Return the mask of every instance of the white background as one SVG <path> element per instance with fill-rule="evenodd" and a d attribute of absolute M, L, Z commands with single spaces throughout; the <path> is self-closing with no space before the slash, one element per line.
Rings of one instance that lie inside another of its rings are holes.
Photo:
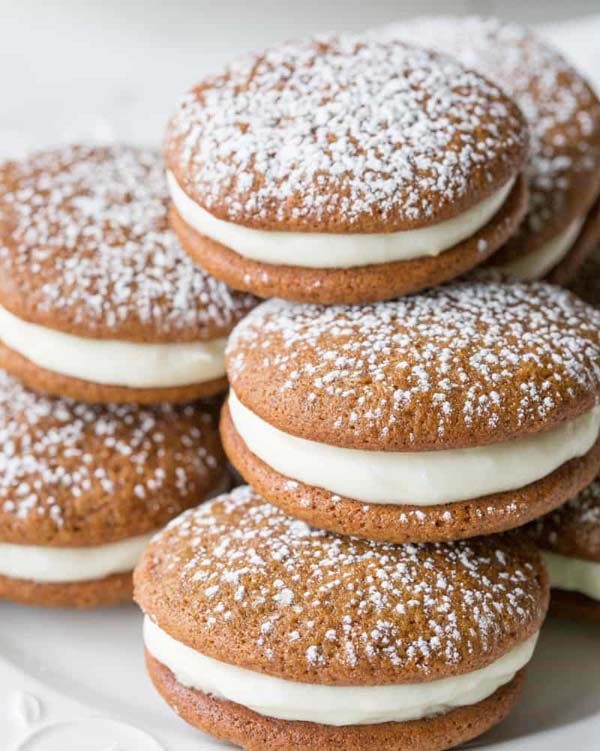
<path fill-rule="evenodd" d="M 290 37 L 331 29 L 360 29 L 390 22 L 413 12 L 494 12 L 503 16 L 540 23 L 578 14 L 600 13 L 599 0 L 493 2 L 454 0 L 450 2 L 401 2 L 389 0 L 232 0 L 199 0 L 195 2 L 91 0 L 34 1 L 30 0 L 0 0 L 0 155 L 18 153 L 26 147 L 44 145 L 67 139 L 131 139 L 159 143 L 163 125 L 179 94 L 232 55 Z M 589 56 L 594 48 L 600 71 L 600 35 L 591 35 L 592 27 L 587 23 L 580 28 L 586 44 L 570 44 Z"/>

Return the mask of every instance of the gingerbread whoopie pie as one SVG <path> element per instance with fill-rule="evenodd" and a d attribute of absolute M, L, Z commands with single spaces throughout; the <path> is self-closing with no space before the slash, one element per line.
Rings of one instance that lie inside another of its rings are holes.
<path fill-rule="evenodd" d="M 214 415 L 198 404 L 149 406 L 123 405 L 93 405 L 39 396 L 0 370 L 0 598 L 30 605 L 89 608 L 132 599 L 132 571 L 151 536 L 180 512 L 227 487 L 225 463 Z"/>
<path fill-rule="evenodd" d="M 578 72 L 554 49 L 527 28 L 493 18 L 432 16 L 414 18 L 382 29 L 382 37 L 414 42 L 452 56 L 497 84 L 519 105 L 527 120 L 531 133 L 531 148 L 526 172 L 530 194 L 530 204 L 527 217 L 519 229 L 490 261 L 525 280 L 548 278 L 557 283 L 568 282 L 591 249 L 586 222 L 588 211 L 600 192 L 600 103 L 595 93 Z"/>
<path fill-rule="evenodd" d="M 575 277 L 570 284 L 568 288 L 584 301 L 595 308 L 600 310 L 600 247 L 598 247 L 586 260 L 577 273 Z"/>
<path fill-rule="evenodd" d="M 220 422 L 225 451 L 243 478 L 272 503 L 308 523 L 345 534 L 396 542 L 449 540 L 502 531 L 523 524 L 557 507 L 589 483 L 600 468 L 600 313 L 569 292 L 545 283 L 459 282 L 398 300 L 360 306 L 311 306 L 274 300 L 261 304 L 235 328 L 228 343 L 227 364 L 231 388 Z"/>
<path fill-rule="evenodd" d="M 525 536 L 500 536 L 448 543 L 396 545 L 330 534 L 288 517 L 245 485 L 179 517 L 154 538 L 135 571 L 135 598 L 145 614 L 144 637 L 148 672 L 160 694 L 184 720 L 207 733 L 252 751 L 304 750 L 309 751 L 354 751 L 443 750 L 474 737 L 501 721 L 515 704 L 548 604 L 548 581 L 539 553 Z"/>
<path fill-rule="evenodd" d="M 551 609 L 553 614 L 571 619 L 600 622 L 600 478 L 596 480 L 574 498 L 551 513 L 534 522 L 529 528 L 535 540 L 540 547 L 549 573 L 552 590 Z"/>
<path fill-rule="evenodd" d="M 186 250 L 200 265 L 235 288 L 259 295 L 313 303 L 364 303 L 413 292 L 453 278 L 482 263 L 514 233 L 526 210 L 526 181 L 519 176 L 526 159 L 529 132 L 518 108 L 497 86 L 446 57 L 402 43 L 349 35 L 324 37 L 282 45 L 235 62 L 218 75 L 205 79 L 182 99 L 167 129 L 166 158 L 173 201 L 172 224 Z"/>
<path fill-rule="evenodd" d="M 157 152 L 125 146 L 98 147 L 72 146 L 36 154 L 20 162 L 9 162 L 0 167 L 0 365 L 36 391 L 92 402 L 177 402 L 213 395 L 226 389 L 224 345 L 231 328 L 256 303 L 250 296 L 234 292 L 194 265 L 182 249 L 168 222 L 168 194 L 161 157 Z"/>
<path fill-rule="evenodd" d="M 587 215 L 585 223 L 572 253 L 577 255 L 577 270 L 574 276 L 563 274 L 558 272 L 552 276 L 552 282 L 559 284 L 565 284 L 575 291 L 582 299 L 600 308 L 600 198 Z"/>

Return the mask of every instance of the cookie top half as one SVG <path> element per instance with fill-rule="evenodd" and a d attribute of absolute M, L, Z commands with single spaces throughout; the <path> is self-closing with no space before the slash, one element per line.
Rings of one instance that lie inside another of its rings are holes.
<path fill-rule="evenodd" d="M 0 370 L 0 542 L 49 546 L 83 546 L 107 543 L 154 531 L 185 509 L 203 500 L 209 492 L 218 487 L 225 474 L 225 463 L 213 414 L 208 407 L 197 404 L 144 407 L 133 405 L 93 405 L 43 397 L 27 390 L 18 382 Z"/>
<path fill-rule="evenodd" d="M 539 519 L 529 527 L 536 542 L 545 550 L 565 556 L 600 562 L 600 478 L 597 479 L 574 498 L 551 513 Z"/>
<path fill-rule="evenodd" d="M 186 195 L 219 219 L 259 229 L 310 232 L 355 233 L 389 232 L 426 226 L 454 217 L 494 193 L 518 173 L 525 159 L 528 139 L 526 126 L 518 108 L 497 86 L 449 58 L 396 41 L 386 42 L 362 36 L 326 36 L 285 44 L 236 61 L 219 74 L 202 81 L 180 101 L 167 129 L 166 162 Z"/>
<path fill-rule="evenodd" d="M 162 160 L 158 152 L 123 145 L 95 147 L 79 145 L 38 153 L 20 162 L 8 162 L 0 167 L 0 304 L 21 319 L 79 336 L 145 342 L 188 342 L 223 337 L 255 302 L 251 296 L 234 292 L 195 265 L 183 251 L 168 222 L 169 199 Z"/>
<path fill-rule="evenodd" d="M 416 451 L 485 445 L 540 431 L 593 409 L 600 393 L 600 312 L 579 300 L 572 293 L 544 283 L 525 284 L 467 280 L 397 300 L 362 306 L 309 306 L 274 300 L 262 304 L 237 326 L 229 340 L 227 355 L 228 378 L 239 401 L 262 419 L 286 433 L 334 446 L 381 451 Z"/>
<path fill-rule="evenodd" d="M 600 186 L 600 102 L 592 89 L 578 72 L 556 51 L 527 28 L 493 18 L 432 16 L 416 18 L 394 24 L 381 30 L 383 36 L 416 43 L 456 57 L 462 64 L 479 72 L 498 85 L 516 101 L 526 118 L 531 132 L 530 154 L 526 171 L 530 187 L 530 208 L 526 220 L 507 248 L 495 260 L 517 254 L 523 249 L 524 244 L 542 244 L 587 210 Z"/>
<path fill-rule="evenodd" d="M 180 517 L 153 539 L 135 573 L 135 598 L 145 612 L 169 635 L 208 656 L 252 670 L 307 683 L 359 685 L 420 682 L 470 672 L 493 661 L 539 630 L 547 604 L 547 581 L 539 555 L 525 536 L 481 538 L 464 542 L 423 545 L 393 545 L 331 534 L 290 518 L 244 486 Z"/>

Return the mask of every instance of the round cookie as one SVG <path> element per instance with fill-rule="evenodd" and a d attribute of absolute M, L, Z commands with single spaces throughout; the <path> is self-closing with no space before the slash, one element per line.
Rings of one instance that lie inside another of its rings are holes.
<path fill-rule="evenodd" d="M 504 536 L 430 545 L 396 545 L 340 536 L 292 520 L 245 485 L 177 518 L 151 542 L 135 572 L 135 598 L 146 615 L 144 633 L 148 670 L 160 694 L 190 724 L 251 751 L 272 751 L 283 748 L 334 749 L 443 749 L 471 739 L 501 720 L 514 704 L 547 607 L 549 583 L 539 555 L 525 536 Z"/>
<path fill-rule="evenodd" d="M 177 514 L 227 486 L 226 467 L 213 413 L 199 404 L 147 406 L 123 405 L 91 405 L 37 395 L 0 370 L 0 598 L 33 605 L 73 607 L 95 607 L 131 599 L 132 590 L 131 573 L 150 537 Z"/>
<path fill-rule="evenodd" d="M 526 158 L 528 135 L 520 110 L 495 85 L 446 57 L 396 41 L 384 42 L 364 36 L 342 35 L 289 43 L 237 61 L 220 74 L 204 80 L 182 99 L 166 131 L 166 158 L 173 201 L 172 224 L 187 252 L 203 267 L 232 286 L 264 296 L 316 303 L 364 303 L 409 293 L 447 281 L 482 263 L 514 233 L 526 210 L 526 185 L 519 176 Z"/>
<path fill-rule="evenodd" d="M 556 282 L 564 282 L 571 277 L 591 249 L 588 239 L 588 228 L 583 229 L 588 211 L 600 193 L 600 102 L 591 87 L 561 55 L 527 28 L 493 18 L 432 16 L 415 18 L 394 24 L 376 32 L 377 36 L 417 43 L 442 53 L 450 54 L 466 66 L 479 72 L 501 87 L 519 105 L 527 120 L 531 134 L 531 147 L 526 171 L 530 195 L 529 213 L 519 229 L 490 261 L 523 279 L 536 279 L 547 277 Z"/>
<path fill-rule="evenodd" d="M 600 246 L 600 198 L 590 210 L 586 216 L 583 226 L 570 252 L 563 262 L 553 269 L 547 276 L 547 280 L 555 284 L 566 286 L 572 285 L 577 283 L 578 272 L 585 274 L 583 267 L 587 260 L 593 256 L 598 254 Z"/>
<path fill-rule="evenodd" d="M 552 590 L 551 610 L 556 615 L 573 619 L 600 622 L 600 478 L 596 480 L 574 498 L 551 513 L 534 522 L 529 528 L 534 539 L 541 549 L 549 572 Z"/>
<path fill-rule="evenodd" d="M 70 146 L 33 155 L 21 162 L 7 162 L 0 169 L 0 365 L 36 391 L 91 402 L 183 402 L 225 391 L 224 349 L 226 338 L 233 326 L 255 303 L 254 297 L 234 292 L 196 266 L 183 251 L 168 222 L 168 194 L 162 161 L 158 152 L 126 146 L 95 147 Z"/>
<path fill-rule="evenodd" d="M 593 248 L 572 279 L 568 279 L 569 288 L 583 300 L 596 308 L 600 308 L 600 204 L 595 218 L 590 214 L 586 225 L 588 241 Z"/>
<path fill-rule="evenodd" d="M 449 540 L 496 532 L 522 525 L 555 508 L 590 483 L 600 468 L 600 313 L 568 292 L 544 283 L 460 282 L 399 300 L 362 306 L 309 306 L 274 300 L 262 304 L 234 329 L 228 344 L 227 365 L 231 389 L 221 417 L 221 437 L 230 460 L 247 482 L 274 504 L 306 522 L 342 533 L 395 542 Z"/>

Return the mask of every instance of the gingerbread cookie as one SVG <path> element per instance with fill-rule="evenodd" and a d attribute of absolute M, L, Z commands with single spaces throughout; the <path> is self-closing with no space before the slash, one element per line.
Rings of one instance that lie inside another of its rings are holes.
<path fill-rule="evenodd" d="M 560 288 L 542 283 L 470 282 L 457 283 L 399 300 L 361 306 L 309 306 L 274 300 L 262 304 L 234 329 L 228 344 L 227 364 L 231 390 L 221 419 L 221 433 L 227 455 L 248 483 L 291 515 L 333 531 L 393 542 L 445 540 L 492 533 L 519 526 L 555 508 L 588 484 L 600 468 L 600 313 Z"/>
<path fill-rule="evenodd" d="M 525 212 L 526 190 L 520 174 L 526 157 L 528 134 L 521 112 L 495 85 L 447 58 L 409 45 L 349 35 L 289 43 L 240 60 L 197 86 L 182 99 L 167 129 L 166 158 L 174 207 L 171 221 L 186 250 L 199 264 L 234 287 L 264 296 L 319 303 L 361 303 L 384 299 L 440 284 L 482 263 L 514 233 Z"/>
<path fill-rule="evenodd" d="M 592 248 L 586 259 L 573 278 L 569 282 L 569 288 L 583 300 L 596 308 L 600 308 L 600 206 L 599 204 L 596 217 L 588 216 L 587 231 L 588 239 Z"/>
<path fill-rule="evenodd" d="M 591 249 L 589 227 L 585 227 L 588 211 L 600 192 L 600 102 L 590 86 L 561 55 L 527 28 L 493 18 L 433 16 L 412 19 L 381 29 L 376 36 L 414 42 L 452 56 L 496 83 L 521 107 L 531 130 L 531 150 L 526 171 L 530 194 L 529 212 L 519 230 L 490 261 L 523 279 L 529 280 L 547 277 L 556 282 L 565 283 L 571 277 Z"/>
<path fill-rule="evenodd" d="M 536 542 L 541 548 L 550 576 L 552 591 L 551 610 L 557 615 L 573 619 L 600 622 L 600 477 L 574 498 L 550 514 L 533 523 L 529 528 Z"/>
<path fill-rule="evenodd" d="M 580 270 L 582 274 L 586 273 L 583 267 L 587 260 L 600 253 L 600 197 L 587 214 L 581 230 L 573 246 L 564 261 L 552 270 L 547 277 L 550 282 L 566 286 L 576 285 Z"/>
<path fill-rule="evenodd" d="M 213 414 L 198 404 L 149 406 L 121 405 L 91 405 L 36 395 L 0 370 L 0 599 L 45 606 L 88 607 L 110 604 L 131 598 L 131 573 L 150 537 L 170 519 L 223 487 L 227 472 Z"/>
<path fill-rule="evenodd" d="M 396 545 L 337 536 L 288 517 L 245 486 L 179 517 L 151 542 L 135 572 L 135 598 L 146 615 L 144 633 L 148 670 L 160 694 L 185 720 L 204 731 L 252 751 L 297 748 L 328 751 L 342 748 L 356 751 L 447 748 L 476 736 L 501 720 L 516 702 L 524 668 L 531 656 L 547 607 L 548 581 L 539 554 L 525 536 L 509 536 L 427 545 Z"/>
<path fill-rule="evenodd" d="M 21 162 L 8 162 L 0 170 L 0 365 L 37 391 L 92 402 L 137 402 L 186 401 L 226 390 L 224 347 L 228 332 L 256 302 L 250 296 L 236 293 L 198 268 L 188 258 L 168 224 L 168 195 L 161 158 L 155 151 L 124 146 L 98 147 L 73 146 L 37 154 Z"/>

